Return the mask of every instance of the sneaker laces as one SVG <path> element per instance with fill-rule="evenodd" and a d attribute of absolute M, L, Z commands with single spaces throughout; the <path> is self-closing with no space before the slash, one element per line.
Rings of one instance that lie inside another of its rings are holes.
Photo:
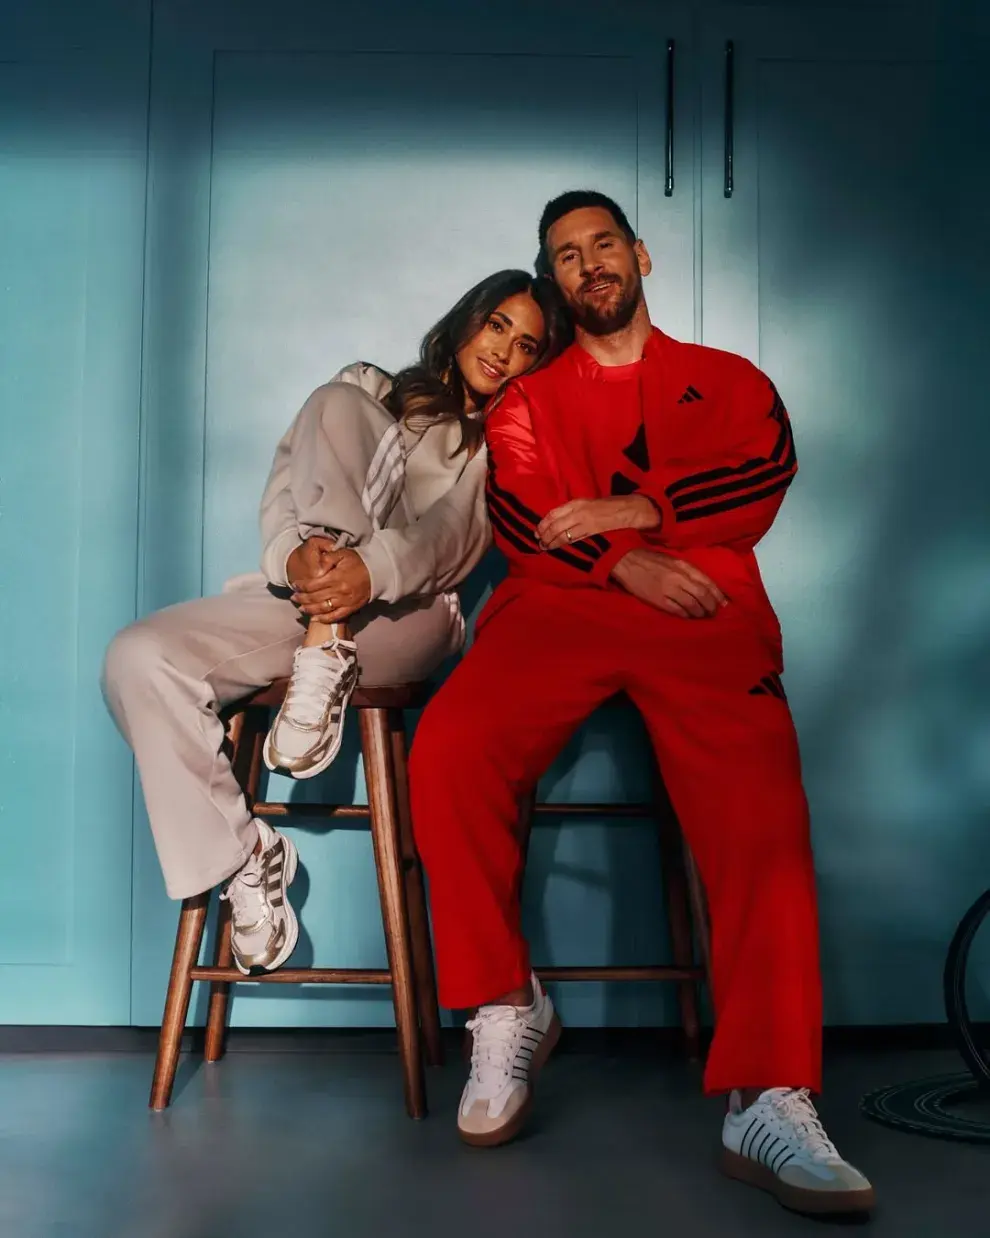
<path fill-rule="evenodd" d="M 811 1099 L 809 1088 L 778 1091 L 771 1097 L 771 1106 L 775 1113 L 790 1126 L 814 1161 L 841 1160 L 839 1153 L 827 1134 Z"/>
<path fill-rule="evenodd" d="M 473 1035 L 471 1070 L 479 1095 L 485 1099 L 491 1099 L 501 1091 L 511 1073 L 519 1036 L 526 1024 L 514 1006 L 481 1007 L 475 1017 L 467 1022 L 466 1027 Z"/>
<path fill-rule="evenodd" d="M 221 895 L 221 899 L 231 903 L 233 925 L 238 931 L 248 934 L 258 931 L 267 921 L 269 909 L 260 857 L 252 856 L 251 860 L 232 878 Z"/>
<path fill-rule="evenodd" d="M 341 648 L 338 639 L 321 646 L 302 647 L 296 651 L 293 668 L 288 690 L 284 717 L 297 727 L 310 729 L 322 725 L 326 709 L 338 692 L 353 661 Z"/>

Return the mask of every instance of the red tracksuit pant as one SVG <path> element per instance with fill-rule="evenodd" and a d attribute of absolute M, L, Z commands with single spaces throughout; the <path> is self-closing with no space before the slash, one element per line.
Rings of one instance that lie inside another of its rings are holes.
<path fill-rule="evenodd" d="M 821 1088 L 821 995 L 814 874 L 797 742 L 789 711 L 773 675 L 773 656 L 753 619 L 732 603 L 710 621 L 668 616 L 619 591 L 560 587 L 510 580 L 495 594 L 471 649 L 427 708 L 418 727 L 411 755 L 410 777 L 415 835 L 429 880 L 441 1001 L 455 1010 L 484 1004 L 526 983 L 531 965 L 520 922 L 521 853 L 515 836 L 519 799 L 533 788 L 576 727 L 614 693 L 625 690 L 645 719 L 674 808 L 699 866 L 710 904 L 716 1027 L 705 1075 L 705 1091 L 778 1086 Z"/>

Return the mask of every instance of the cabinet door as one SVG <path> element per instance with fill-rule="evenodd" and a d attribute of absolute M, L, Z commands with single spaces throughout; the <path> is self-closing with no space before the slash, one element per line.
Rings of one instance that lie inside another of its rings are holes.
<path fill-rule="evenodd" d="M 104 651 L 115 630 L 134 618 L 141 309 L 147 84 L 147 15 L 96 2 L 83 21 L 69 6 L 46 3 L 8 23 L 0 16 L 0 430 L 0 564 L 0 815 L 4 853 L 0 882 L 5 928 L 0 946 L 0 1023 L 124 1024 L 129 1020 L 132 763 L 102 703 L 98 677 Z"/>
<path fill-rule="evenodd" d="M 969 726 L 949 714 L 963 679 L 977 668 L 957 610 L 984 555 L 959 522 L 963 505 L 987 527 L 985 488 L 966 449 L 978 419 L 945 393 L 957 381 L 947 360 L 952 317 L 946 292 L 948 179 L 940 127 L 944 70 L 937 34 L 910 13 L 809 10 L 799 12 L 725 11 L 706 20 L 702 45 L 703 341 L 746 354 L 774 379 L 793 418 L 801 471 L 774 530 L 760 549 L 761 562 L 784 629 L 788 687 L 802 739 L 820 877 L 828 1017 L 834 1022 L 913 1021 L 939 1017 L 939 967 L 958 907 L 949 894 L 960 857 L 943 830 L 960 827 L 977 803 L 957 791 L 943 745 L 970 745 Z M 726 184 L 726 118 L 734 120 L 731 197 Z M 726 44 L 734 50 L 734 93 L 726 110 Z"/>
<path fill-rule="evenodd" d="M 666 43 L 671 36 L 686 42 L 687 21 L 662 7 L 635 24 L 578 3 L 559 21 L 542 6 L 510 3 L 497 13 L 461 4 L 404 5 L 379 2 L 349 10 L 345 30 L 326 4 L 160 4 L 156 10 L 149 203 L 147 516 L 142 547 L 144 609 L 219 589 L 225 578 L 258 564 L 257 507 L 275 444 L 309 392 L 345 364 L 362 357 L 392 369 L 411 360 L 426 329 L 475 281 L 500 267 L 533 265 L 540 211 L 547 199 L 568 187 L 600 187 L 623 203 L 654 248 L 657 320 L 678 335 L 693 331 L 693 177 L 689 93 L 682 93 L 673 196 L 664 195 Z M 338 831 L 301 840 L 311 894 L 304 903 L 301 954 L 371 966 L 384 952 L 367 831 Z M 174 924 L 143 823 L 136 838 L 135 1021 L 154 1022 L 160 1014 Z M 243 1022 L 372 1022 L 391 1019 L 387 996 L 286 996 L 269 989 L 236 1002 L 234 1018 Z M 365 796 L 352 745 L 319 789 L 341 803 Z M 293 791 L 281 779 L 273 795 Z"/>

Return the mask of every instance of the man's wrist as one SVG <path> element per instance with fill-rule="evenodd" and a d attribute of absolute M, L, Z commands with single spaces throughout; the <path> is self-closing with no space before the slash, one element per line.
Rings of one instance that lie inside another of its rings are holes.
<path fill-rule="evenodd" d="M 621 585 L 627 574 L 628 569 L 631 565 L 629 556 L 634 556 L 637 552 L 635 549 L 627 551 L 625 555 L 618 559 L 611 569 L 609 574 L 610 578 Z"/>

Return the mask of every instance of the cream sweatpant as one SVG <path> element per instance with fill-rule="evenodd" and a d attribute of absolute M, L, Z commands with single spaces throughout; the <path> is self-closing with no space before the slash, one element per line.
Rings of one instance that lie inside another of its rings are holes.
<path fill-rule="evenodd" d="M 222 748 L 224 730 L 217 711 L 244 695 L 290 673 L 294 654 L 305 633 L 298 609 L 285 597 L 275 594 L 260 573 L 234 581 L 222 595 L 174 605 L 134 623 L 117 634 L 105 655 L 103 692 L 118 725 L 134 752 L 157 852 L 169 897 L 180 899 L 208 890 L 237 871 L 257 844 L 257 828 Z M 357 647 L 362 685 L 420 681 L 462 645 L 464 624 L 450 597 L 441 595 L 389 604 L 373 601 L 352 619 L 351 628 Z M 364 487 L 375 446 L 375 435 L 332 436 L 312 458 L 315 468 L 320 457 L 345 445 L 348 453 L 335 459 L 353 481 L 353 493 L 340 496 L 349 516 L 342 523 L 332 495 L 313 485 L 306 487 L 322 507 L 300 512 L 300 524 L 329 529 L 346 528 L 348 543 L 360 544 L 373 530 L 355 527 L 354 498 Z M 387 414 L 371 400 L 355 402 L 385 430 Z M 400 525 L 408 520 L 409 504 L 397 502 L 388 523 Z M 293 460 L 293 471 L 305 486 L 303 462 Z"/>

